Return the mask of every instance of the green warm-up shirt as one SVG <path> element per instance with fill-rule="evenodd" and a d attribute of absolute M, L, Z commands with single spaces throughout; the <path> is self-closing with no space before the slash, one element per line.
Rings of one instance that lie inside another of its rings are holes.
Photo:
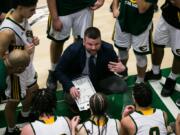
<path fill-rule="evenodd" d="M 87 7 L 89 7 L 93 5 L 96 1 L 97 0 L 56 0 L 57 11 L 59 16 L 63 16 L 71 14 L 79 11 Z"/>
<path fill-rule="evenodd" d="M 136 0 L 121 0 L 120 7 L 120 14 L 118 18 L 122 31 L 133 34 L 134 35 L 138 35 L 144 32 L 145 31 L 152 20 L 153 15 L 154 11 L 154 4 L 158 3 L 157 2 L 157 0 L 144 0 L 150 3 L 152 3 L 152 6 L 144 13 L 139 13 L 137 3 L 136 5 Z"/>

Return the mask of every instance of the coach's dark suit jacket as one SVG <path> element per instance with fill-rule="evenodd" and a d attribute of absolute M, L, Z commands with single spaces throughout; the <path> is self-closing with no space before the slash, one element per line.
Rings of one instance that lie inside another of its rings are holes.
<path fill-rule="evenodd" d="M 83 42 L 79 42 L 71 45 L 66 49 L 61 57 L 55 70 L 56 77 L 62 85 L 64 90 L 69 93 L 69 90 L 73 85 L 71 80 L 81 76 L 83 70 L 85 66 L 86 58 L 86 53 L 85 48 L 82 43 Z M 114 50 L 112 45 L 106 42 L 102 42 L 101 49 L 98 51 L 97 55 L 96 64 L 96 78 L 97 85 L 100 80 L 105 78 L 114 74 L 114 73 L 109 71 L 108 66 L 109 61 L 117 61 L 118 58 Z M 96 91 L 98 91 L 96 87 L 95 86 Z M 94 81 L 92 80 L 91 80 L 92 82 Z"/>

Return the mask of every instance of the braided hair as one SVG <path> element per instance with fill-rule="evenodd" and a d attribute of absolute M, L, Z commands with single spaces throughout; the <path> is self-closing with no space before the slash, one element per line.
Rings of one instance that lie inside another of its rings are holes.
<path fill-rule="evenodd" d="M 97 118 L 98 134 L 99 135 L 103 134 L 104 130 L 106 135 L 107 127 L 107 118 L 105 113 L 106 113 L 107 108 L 108 104 L 107 99 L 105 95 L 101 93 L 97 93 L 93 95 L 90 99 L 90 108 L 93 115 L 92 118 L 92 133 L 93 131 L 93 125 L 94 121 L 93 123 L 94 118 Z M 105 119 L 105 123 L 106 123 L 103 127 L 101 131 L 100 128 L 100 118 L 103 116 Z"/>
<path fill-rule="evenodd" d="M 54 113 L 55 108 L 56 110 L 56 98 L 54 94 L 52 93 L 53 92 L 47 89 L 40 89 L 36 91 L 33 97 L 32 104 L 32 113 L 37 117 L 38 117 L 43 114 L 47 114 L 48 116 L 48 114 L 53 115 Z"/>
<path fill-rule="evenodd" d="M 93 114 L 93 115 L 100 116 L 104 115 L 107 109 L 108 104 L 107 99 L 105 95 L 101 93 L 97 93 L 93 95 L 90 99 L 90 108 Z"/>

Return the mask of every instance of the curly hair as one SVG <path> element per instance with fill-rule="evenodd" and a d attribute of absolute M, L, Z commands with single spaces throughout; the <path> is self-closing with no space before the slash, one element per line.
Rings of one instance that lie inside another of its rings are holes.
<path fill-rule="evenodd" d="M 34 94 L 32 102 L 32 113 L 36 115 L 37 117 L 45 113 L 46 114 L 54 114 L 54 110 L 56 109 L 56 98 L 54 93 L 53 95 L 53 92 L 47 89 L 40 89 L 38 90 L 37 90 Z"/>

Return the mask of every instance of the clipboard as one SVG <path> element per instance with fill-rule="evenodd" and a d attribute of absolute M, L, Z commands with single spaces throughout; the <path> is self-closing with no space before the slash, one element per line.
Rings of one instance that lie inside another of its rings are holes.
<path fill-rule="evenodd" d="M 72 82 L 77 89 L 79 89 L 80 93 L 80 98 L 76 100 L 75 100 L 78 107 L 80 111 L 88 110 L 90 106 L 89 103 L 90 97 L 96 93 L 96 92 L 88 76 L 84 76 L 80 77 L 76 79 L 75 78 Z"/>

